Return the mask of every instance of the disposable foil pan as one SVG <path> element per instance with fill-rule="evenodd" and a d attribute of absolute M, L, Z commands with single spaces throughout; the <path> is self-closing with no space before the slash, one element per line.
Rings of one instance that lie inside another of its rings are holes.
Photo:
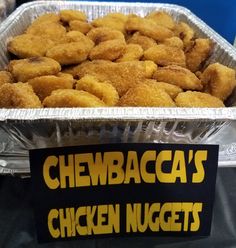
<path fill-rule="evenodd" d="M 236 146 L 233 142 L 225 139 L 225 134 L 234 130 L 234 120 L 236 120 L 236 109 L 232 106 L 236 105 L 236 94 L 233 93 L 228 102 L 229 108 L 214 108 L 210 109 L 188 108 L 85 108 L 35 109 L 0 109 L 0 174 L 19 174 L 24 175 L 29 173 L 28 149 L 74 145 L 131 142 L 153 142 L 182 143 L 220 143 L 220 158 L 219 165 L 226 166 L 236 166 Z M 206 63 L 217 61 L 232 68 L 236 68 L 236 53 L 233 47 L 192 13 L 185 8 L 176 5 L 147 3 L 120 3 L 96 2 L 38 1 L 22 5 L 1 24 L 0 31 L 1 46 L 0 51 L 0 67 L 4 68 L 10 60 L 6 48 L 7 41 L 12 37 L 22 33 L 35 18 L 44 13 L 51 12 L 57 12 L 62 9 L 76 9 L 84 11 L 88 16 L 90 20 L 111 12 L 134 13 L 144 16 L 148 13 L 155 10 L 162 10 L 171 14 L 176 21 L 183 21 L 189 24 L 195 31 L 198 37 L 209 37 L 215 45 L 213 54 Z"/>

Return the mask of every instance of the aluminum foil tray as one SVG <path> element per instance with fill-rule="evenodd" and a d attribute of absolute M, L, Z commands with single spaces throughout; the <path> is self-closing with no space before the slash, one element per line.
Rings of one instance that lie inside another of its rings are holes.
<path fill-rule="evenodd" d="M 226 166 L 236 166 L 236 145 L 233 138 L 236 131 L 234 127 L 236 118 L 236 96 L 236 91 L 227 102 L 228 108 L 203 109 L 195 108 L 85 108 L 35 109 L 0 109 L 0 174 L 17 174 L 24 175 L 30 173 L 28 153 L 28 149 L 74 145 L 93 144 L 121 142 L 156 142 L 179 143 L 215 143 L 220 144 L 220 158 L 219 165 Z M 135 13 L 143 16 L 154 10 L 162 10 L 170 13 L 176 21 L 183 21 L 189 24 L 195 31 L 198 37 L 209 37 L 215 45 L 213 54 L 209 59 L 206 64 L 216 61 L 236 69 L 236 51 L 232 46 L 187 9 L 176 5 L 143 3 L 117 3 L 99 2 L 37 1 L 24 4 L 20 7 L 5 20 L 0 27 L 0 68 L 4 68 L 9 63 L 9 56 L 6 49 L 7 41 L 12 37 L 22 33 L 33 20 L 43 13 L 52 12 L 57 12 L 62 9 L 76 9 L 84 11 L 88 16 L 90 20 L 106 14 L 110 12 Z M 228 135 L 228 139 L 224 139 Z"/>

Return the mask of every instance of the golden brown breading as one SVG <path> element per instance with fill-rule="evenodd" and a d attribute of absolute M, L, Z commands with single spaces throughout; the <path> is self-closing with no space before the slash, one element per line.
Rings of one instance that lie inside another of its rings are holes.
<path fill-rule="evenodd" d="M 78 31 L 70 31 L 66 33 L 66 35 L 61 38 L 58 42 L 58 44 L 62 44 L 74 42 L 79 42 L 83 43 L 87 46 L 91 46 L 92 47 L 94 46 L 94 42 L 87 37 L 87 36 L 82 33 Z"/>
<path fill-rule="evenodd" d="M 96 46 L 90 51 L 89 58 L 92 60 L 100 59 L 113 61 L 117 59 L 122 56 L 125 52 L 126 47 L 126 43 L 122 40 L 118 39 L 114 40 L 108 40 L 100 43 Z"/>
<path fill-rule="evenodd" d="M 135 32 L 129 39 L 128 37 L 127 43 L 130 44 L 136 44 L 140 45 L 143 49 L 144 51 L 151 47 L 155 46 L 156 45 L 157 45 L 156 41 L 153 39 L 149 37 L 142 35 L 138 32 Z"/>
<path fill-rule="evenodd" d="M 155 87 L 157 87 L 166 91 L 167 94 L 170 95 L 170 96 L 173 100 L 177 95 L 183 91 L 181 88 L 175 85 L 163 82 L 158 82 L 155 80 L 151 79 L 147 79 L 146 81 L 145 79 L 145 83 L 148 85 L 155 85 Z"/>
<path fill-rule="evenodd" d="M 50 48 L 54 45 L 53 41 L 47 38 L 39 36 L 28 34 L 24 34 L 22 35 L 16 36 L 7 44 L 8 51 L 12 53 L 20 58 L 26 58 L 38 56 L 45 56 L 46 52 Z"/>
<path fill-rule="evenodd" d="M 224 101 L 225 100 L 229 97 L 236 85 L 235 74 L 235 70 L 223 65 L 218 63 L 215 63 L 210 65 L 206 68 L 202 74 L 201 78 L 202 80 L 205 85 L 205 92 L 209 93 L 214 96 Z"/>
<path fill-rule="evenodd" d="M 183 51 L 183 50 L 180 49 L 175 47 L 172 47 L 160 44 L 160 45 L 155 46 L 150 48 L 144 52 L 144 57 L 145 59 L 154 61 L 157 65 L 165 66 L 170 65 L 178 65 L 184 67 L 186 66 L 185 55 Z"/>
<path fill-rule="evenodd" d="M 92 29 L 92 25 L 89 23 L 83 21 L 77 20 L 72 20 L 74 21 L 70 21 L 69 24 L 69 30 L 74 31 L 78 31 L 84 34 L 86 34 Z"/>
<path fill-rule="evenodd" d="M 151 84 L 141 83 L 136 86 L 128 90 L 126 94 L 121 97 L 117 105 L 127 107 L 125 106 L 142 107 L 175 107 L 175 104 L 169 95 L 163 90 L 159 88 L 155 84 Z"/>
<path fill-rule="evenodd" d="M 94 28 L 89 31 L 87 35 L 87 37 L 91 39 L 96 45 L 102 42 L 109 40 L 120 39 L 124 41 L 125 41 L 124 34 L 121 32 L 108 27 L 97 27 L 99 28 Z"/>
<path fill-rule="evenodd" d="M 106 27 L 111 28 L 111 29 L 120 31 L 123 33 L 125 33 L 125 24 L 128 17 L 120 13 L 111 13 L 103 17 L 99 18 L 96 19 L 92 21 L 92 25 L 95 27 Z"/>
<path fill-rule="evenodd" d="M 76 88 L 78 90 L 82 90 L 92 94 L 93 95 L 94 95 L 104 102 L 107 106 L 112 106 L 116 105 L 119 99 L 119 97 L 118 93 L 114 87 L 107 81 L 101 81 L 97 80 L 94 76 L 88 75 L 86 75 L 79 80 L 77 81 Z"/>
<path fill-rule="evenodd" d="M 40 16 L 33 21 L 31 25 L 34 25 L 39 24 L 44 22 L 51 23 L 49 22 L 53 23 L 51 22 L 55 23 L 59 23 L 60 19 L 59 15 L 54 13 L 47 13 L 45 14 L 44 14 Z"/>
<path fill-rule="evenodd" d="M 158 67 L 156 72 L 154 73 L 153 78 L 157 80 L 157 81 L 164 82 L 176 85 L 185 90 L 202 90 L 203 87 L 201 82 L 196 76 L 196 75 L 187 69 L 179 66 L 173 65 L 169 66 L 163 67 Z"/>
<path fill-rule="evenodd" d="M 141 46 L 136 44 L 128 44 L 127 46 L 126 44 L 125 51 L 122 56 L 117 59 L 116 61 L 119 62 L 131 61 L 135 60 L 139 60 L 143 55 L 143 50 Z"/>
<path fill-rule="evenodd" d="M 188 46 L 189 42 L 194 38 L 194 32 L 192 28 L 187 24 L 183 22 L 180 22 L 180 23 L 176 25 L 175 29 L 175 33 L 179 38 L 183 40 L 184 46 L 184 47 Z"/>
<path fill-rule="evenodd" d="M 27 82 L 32 86 L 34 91 L 41 101 L 42 101 L 53 92 L 52 91 L 59 89 L 71 89 L 73 88 L 74 80 L 73 78 L 70 74 L 60 73 L 56 75 L 51 75 L 36 77 L 32 79 L 31 79 Z"/>
<path fill-rule="evenodd" d="M 46 75 L 54 75 L 60 72 L 61 68 L 60 64 L 56 61 L 50 58 L 42 57 L 32 57 L 32 58 L 16 60 L 12 60 L 9 64 L 8 66 L 8 70 L 12 73 L 13 77 L 19 82 L 25 82 L 35 77 Z"/>
<path fill-rule="evenodd" d="M 113 86 L 115 87 L 119 94 L 120 97 L 125 94 L 129 88 L 133 87 L 137 84 L 144 81 L 148 72 L 150 76 L 150 74 L 152 67 L 149 62 L 149 66 L 143 61 L 136 61 L 122 62 L 116 63 L 108 61 L 100 60 L 94 60 L 96 61 L 82 63 L 82 64 L 78 66 L 73 68 L 73 73 L 81 78 L 87 74 L 95 76 L 99 81 L 110 81 Z"/>
<path fill-rule="evenodd" d="M 86 60 L 93 46 L 93 42 L 92 41 L 84 43 L 81 39 L 81 41 L 59 44 L 53 47 L 47 51 L 46 56 L 53 59 L 57 61 L 61 64 L 64 65 L 77 64 L 82 62 Z M 76 31 L 71 31 L 74 32 L 78 32 Z"/>
<path fill-rule="evenodd" d="M 176 105 L 179 107 L 208 107 L 213 108 L 224 107 L 224 103 L 218 98 L 208 94 L 200 92 L 194 91 L 185 91 L 187 92 L 180 93 L 175 99 Z"/>
<path fill-rule="evenodd" d="M 170 37 L 172 38 L 165 39 L 162 43 L 162 44 L 173 47 L 176 47 L 183 50 L 184 47 L 183 42 L 180 38 L 176 37 Z"/>
<path fill-rule="evenodd" d="M 43 104 L 46 107 L 106 107 L 105 103 L 95 96 L 87 92 L 78 90 L 70 89 L 60 89 L 53 91 L 52 94 L 44 99 Z"/>
<path fill-rule="evenodd" d="M 152 77 L 156 71 L 157 69 L 157 65 L 152 61 L 147 60 L 143 61 L 139 61 L 140 64 L 144 64 L 143 65 L 145 69 L 145 77 L 148 78 L 152 78 Z"/>
<path fill-rule="evenodd" d="M 175 23 L 173 19 L 170 14 L 167 13 L 162 11 L 154 11 L 150 13 L 144 18 L 150 19 L 156 22 L 156 24 L 163 26 L 169 29 L 173 30 L 175 26 Z"/>
<path fill-rule="evenodd" d="M 60 16 L 61 21 L 68 23 L 71 21 L 75 20 L 84 21 L 84 22 L 87 21 L 87 16 L 82 11 L 74 10 L 61 10 L 59 14 Z"/>
<path fill-rule="evenodd" d="M 29 26 L 25 33 L 29 34 L 44 37 L 56 42 L 66 34 L 66 28 L 61 25 L 62 24 L 51 22 L 40 22 L 33 25 Z"/>
<path fill-rule="evenodd" d="M 18 82 L 20 83 L 8 84 L 3 84 L 0 88 L 0 108 L 38 108 L 42 107 L 41 103 L 39 99 L 34 92 L 31 86 L 26 83 L 24 83 Z"/>
<path fill-rule="evenodd" d="M 7 83 L 13 83 L 14 81 L 14 80 L 10 72 L 6 71 L 0 71 L 0 86 Z"/>
<path fill-rule="evenodd" d="M 211 43 L 210 39 L 195 39 L 189 47 L 187 51 L 185 52 L 186 58 L 186 62 L 187 68 L 193 72 L 195 72 L 201 69 L 202 64 L 210 55 L 212 51 L 212 41 Z"/>
<path fill-rule="evenodd" d="M 162 41 L 173 36 L 174 35 L 172 31 L 171 30 L 167 28 L 156 24 L 154 20 L 137 17 L 132 17 L 128 19 L 125 25 L 126 30 L 129 31 L 138 31 L 143 35 L 147 36 L 157 41 Z"/>

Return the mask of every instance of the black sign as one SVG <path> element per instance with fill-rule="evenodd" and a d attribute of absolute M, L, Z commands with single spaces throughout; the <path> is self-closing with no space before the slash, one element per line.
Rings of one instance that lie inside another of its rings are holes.
<path fill-rule="evenodd" d="M 210 234 L 212 211 L 215 187 L 216 174 L 218 162 L 218 146 L 214 145 L 146 144 L 132 144 L 116 144 L 40 149 L 30 151 L 30 159 L 35 215 L 39 242 L 46 242 L 54 240 L 63 240 L 92 237 L 149 235 L 160 236 L 167 235 L 176 236 L 206 236 Z"/>

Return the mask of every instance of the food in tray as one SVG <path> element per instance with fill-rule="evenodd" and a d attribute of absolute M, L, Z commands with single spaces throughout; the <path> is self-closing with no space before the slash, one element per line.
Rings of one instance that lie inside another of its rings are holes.
<path fill-rule="evenodd" d="M 75 107 L 107 107 L 111 106 L 156 107 L 224 107 L 224 101 L 230 96 L 236 85 L 235 70 L 218 63 L 208 65 L 207 61 L 213 51 L 214 46 L 210 39 L 196 37 L 193 29 L 185 22 L 176 23 L 170 14 L 160 11 L 151 12 L 144 17 L 133 14 L 111 13 L 88 22 L 87 17 L 84 13 L 78 10 L 63 10 L 58 13 L 48 13 L 39 17 L 27 28 L 23 34 L 14 37 L 8 42 L 7 46 L 9 53 L 15 56 L 5 71 L 0 71 L 0 108 Z"/>

